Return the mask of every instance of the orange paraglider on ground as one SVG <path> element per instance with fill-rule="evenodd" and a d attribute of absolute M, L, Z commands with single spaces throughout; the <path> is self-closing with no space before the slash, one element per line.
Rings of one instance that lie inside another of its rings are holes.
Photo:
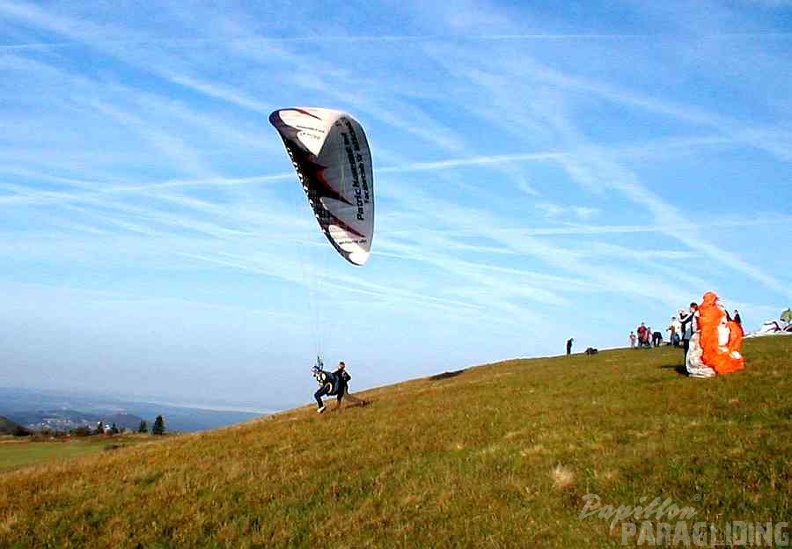
<path fill-rule="evenodd" d="M 703 295 L 703 300 L 699 308 L 700 345 L 702 350 L 702 362 L 711 368 L 718 374 L 729 373 L 744 369 L 744 359 L 741 354 L 742 332 L 738 324 L 728 319 L 725 309 L 719 302 L 718 296 L 713 292 L 708 292 Z"/>

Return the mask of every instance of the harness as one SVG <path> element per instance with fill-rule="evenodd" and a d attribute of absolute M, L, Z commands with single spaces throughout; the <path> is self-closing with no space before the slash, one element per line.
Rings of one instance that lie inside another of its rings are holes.
<path fill-rule="evenodd" d="M 343 390 L 344 385 L 351 380 L 351 376 L 344 369 L 337 372 L 329 372 L 322 369 L 321 362 L 318 361 L 319 365 L 312 367 L 312 374 L 322 388 L 325 390 L 327 395 L 336 396 Z"/>
<path fill-rule="evenodd" d="M 313 376 L 322 387 L 326 389 L 328 395 L 333 396 L 337 394 L 337 381 L 335 373 L 325 371 L 320 369 L 313 370 Z"/>

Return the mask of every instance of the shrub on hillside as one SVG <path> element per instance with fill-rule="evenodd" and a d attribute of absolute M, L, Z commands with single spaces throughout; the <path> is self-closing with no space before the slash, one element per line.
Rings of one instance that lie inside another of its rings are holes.
<path fill-rule="evenodd" d="M 154 423 L 152 427 L 152 435 L 163 435 L 165 432 L 165 424 L 162 415 L 158 415 L 156 418 Z"/>
<path fill-rule="evenodd" d="M 21 425 L 16 425 L 12 431 L 12 435 L 16 437 L 24 437 L 32 435 L 32 431 Z"/>

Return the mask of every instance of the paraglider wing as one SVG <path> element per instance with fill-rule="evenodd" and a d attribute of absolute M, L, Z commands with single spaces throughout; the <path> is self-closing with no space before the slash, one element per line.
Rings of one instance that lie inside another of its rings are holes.
<path fill-rule="evenodd" d="M 727 319 L 726 311 L 719 302 L 718 296 L 713 292 L 706 292 L 698 309 L 699 317 L 700 338 L 702 353 L 702 361 L 719 375 L 744 369 L 744 359 L 741 354 L 742 332 L 735 322 Z"/>
<path fill-rule="evenodd" d="M 371 152 L 362 126 L 351 116 L 340 111 L 320 108 L 291 108 L 274 111 L 268 118 L 280 135 L 295 168 L 322 231 L 341 256 L 356 266 L 365 264 L 370 254 L 374 223 L 374 202 Z"/>

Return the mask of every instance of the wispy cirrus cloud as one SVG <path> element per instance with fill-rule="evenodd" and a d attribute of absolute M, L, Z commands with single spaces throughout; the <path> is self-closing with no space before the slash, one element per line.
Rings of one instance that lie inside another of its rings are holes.
<path fill-rule="evenodd" d="M 598 82 L 550 69 L 522 55 L 520 64 L 508 56 L 499 57 L 493 62 L 499 67 L 492 69 L 493 60 L 473 54 L 458 60 L 443 55 L 446 63 L 452 64 L 454 74 L 465 75 L 477 89 L 488 89 L 501 109 L 510 113 L 509 117 L 503 120 L 504 131 L 527 124 L 536 124 L 537 120 L 560 139 L 571 153 L 556 158 L 572 179 L 590 193 L 601 193 L 604 188 L 619 191 L 635 204 L 643 208 L 662 225 L 670 227 L 685 223 L 685 218 L 679 211 L 640 183 L 631 171 L 614 160 L 604 148 L 591 145 L 579 130 L 567 107 L 559 109 L 559 101 L 553 95 L 547 105 L 542 103 L 543 95 L 537 96 L 537 102 L 524 121 L 520 116 L 520 109 L 515 110 L 503 98 L 503 87 L 500 81 L 509 81 L 517 87 L 534 87 L 538 84 L 552 86 L 558 90 L 556 95 L 583 91 L 596 94 L 610 101 L 675 119 L 717 130 L 733 140 L 742 140 L 752 130 L 726 117 L 686 106 L 680 106 Z M 725 268 L 738 270 L 770 288 L 786 295 L 790 295 L 781 281 L 744 261 L 737 256 L 708 242 L 701 236 L 669 229 L 668 234 L 719 263 Z M 751 140 L 751 145 L 776 153 L 761 140 Z M 498 73 L 497 79 L 481 78 L 481 74 L 491 74 L 494 70 Z M 553 216 L 561 211 L 557 207 L 546 210 Z M 519 65 L 519 74 L 509 69 Z"/>

